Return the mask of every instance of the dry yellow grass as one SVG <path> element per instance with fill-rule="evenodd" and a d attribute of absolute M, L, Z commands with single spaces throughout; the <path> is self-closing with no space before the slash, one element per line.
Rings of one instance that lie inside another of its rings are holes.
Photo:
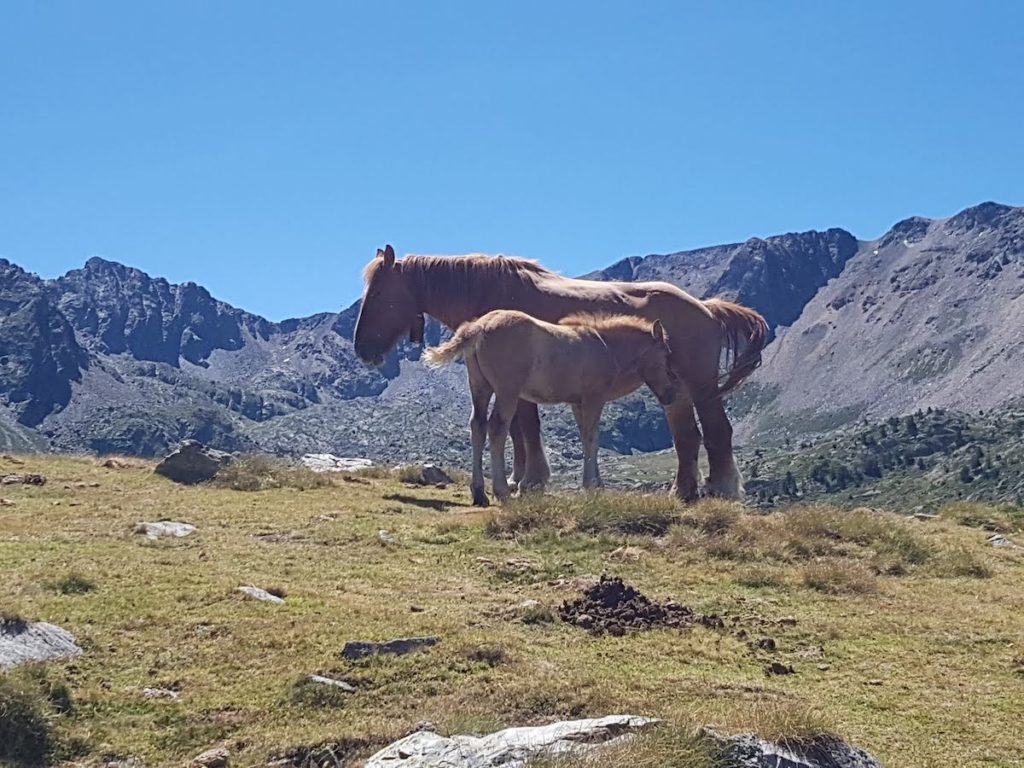
<path fill-rule="evenodd" d="M 175 486 L 142 466 L 109 468 L 87 459 L 26 457 L 19 470 L 47 474 L 45 487 L 5 486 L 0 514 L 0 579 L 4 611 L 65 626 L 79 638 L 87 653 L 48 672 L 69 688 L 76 710 L 58 719 L 60 736 L 86 749 L 76 764 L 101 766 L 108 757 L 138 756 L 148 766 L 176 765 L 211 745 L 228 747 L 235 765 L 258 765 L 298 747 L 332 743 L 341 754 L 365 755 L 426 719 L 448 732 L 480 731 L 559 718 L 627 712 L 662 717 L 677 727 L 644 747 L 666 755 L 687 739 L 678 729 L 701 723 L 787 735 L 826 725 L 896 767 L 930 768 L 955 753 L 961 766 L 1021 765 L 1024 753 L 1017 731 L 1024 716 L 1020 659 L 1024 654 L 1024 559 L 1020 551 L 987 547 L 984 532 L 946 520 L 906 521 L 866 510 L 846 514 L 823 507 L 766 517 L 721 504 L 682 509 L 653 498 L 543 496 L 498 512 L 472 509 L 465 488 L 410 487 L 391 476 L 357 477 L 303 490 L 280 488 L 256 492 Z M 625 637 L 593 637 L 533 609 L 523 622 L 517 604 L 532 598 L 551 608 L 579 593 L 574 577 L 605 572 L 620 575 L 654 599 L 671 597 L 701 612 L 722 614 L 728 630 L 656 631 Z M 345 640 L 439 634 L 442 644 L 416 655 L 351 663 L 338 657 Z M 853 564 L 876 577 L 876 593 L 827 595 L 802 583 L 803 568 L 817 562 Z M 186 539 L 152 542 L 131 532 L 140 520 L 190 521 L 199 531 Z M 347 697 L 311 697 L 296 684 L 311 673 L 332 674 L 360 688 Z M 288 601 L 277 607 L 241 598 L 235 589 L 245 584 L 283 589 Z M 793 666 L 797 674 L 770 678 L 764 669 L 774 659 Z M 143 687 L 173 688 L 178 700 L 144 698 Z M 87 591 L 53 589 L 67 576 L 95 587 Z M 750 644 L 770 636 L 777 650 L 752 649 Z M 609 557 L 623 545 L 635 548 L 636 558 Z M 530 522 L 509 532 L 506 517 L 518 515 Z M 389 531 L 398 542 L 382 545 L 379 530 Z"/>

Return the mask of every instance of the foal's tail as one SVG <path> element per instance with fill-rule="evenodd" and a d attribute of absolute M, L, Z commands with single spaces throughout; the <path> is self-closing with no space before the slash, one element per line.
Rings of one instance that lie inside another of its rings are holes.
<path fill-rule="evenodd" d="M 763 316 L 754 310 L 722 299 L 708 299 L 703 302 L 714 318 L 720 322 L 724 331 L 723 350 L 725 350 L 727 370 L 718 388 L 718 396 L 723 396 L 731 392 L 761 365 L 761 353 L 768 341 L 768 326 Z"/>
<path fill-rule="evenodd" d="M 426 349 L 422 357 L 427 366 L 433 368 L 439 368 L 444 366 L 472 351 L 482 330 L 477 322 L 468 322 L 460 326 L 453 338 L 441 345 Z"/>

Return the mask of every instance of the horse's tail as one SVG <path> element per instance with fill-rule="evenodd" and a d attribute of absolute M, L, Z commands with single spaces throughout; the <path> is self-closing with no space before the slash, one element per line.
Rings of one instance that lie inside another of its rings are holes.
<path fill-rule="evenodd" d="M 722 348 L 725 352 L 727 369 L 717 391 L 719 398 L 731 392 L 761 365 L 761 353 L 768 341 L 769 329 L 764 317 L 754 310 L 726 300 L 714 298 L 703 302 L 714 318 L 721 323 L 724 333 Z"/>
<path fill-rule="evenodd" d="M 441 345 L 426 349 L 422 357 L 427 366 L 433 368 L 439 368 L 444 366 L 472 351 L 482 330 L 477 322 L 468 322 L 460 326 L 453 338 Z"/>

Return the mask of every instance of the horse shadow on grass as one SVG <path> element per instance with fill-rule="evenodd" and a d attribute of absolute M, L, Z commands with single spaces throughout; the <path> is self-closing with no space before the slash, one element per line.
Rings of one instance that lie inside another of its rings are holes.
<path fill-rule="evenodd" d="M 382 497 L 386 500 L 392 501 L 437 511 L 445 511 L 450 508 L 455 507 L 463 507 L 467 508 L 472 506 L 470 503 L 446 499 L 422 498 L 400 493 L 391 493 Z"/>

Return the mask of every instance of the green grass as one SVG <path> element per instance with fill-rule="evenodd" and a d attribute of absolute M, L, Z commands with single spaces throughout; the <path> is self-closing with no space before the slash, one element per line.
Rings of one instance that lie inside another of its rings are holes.
<path fill-rule="evenodd" d="M 75 705 L 63 713 L 23 671 L 2 675 L 3 685 L 32 690 L 33 710 L 48 724 L 52 754 L 86 768 L 133 755 L 149 766 L 180 766 L 208 747 L 225 746 L 236 766 L 263 765 L 274 756 L 293 755 L 297 764 L 334 754 L 358 761 L 426 719 L 447 734 L 626 712 L 663 718 L 665 726 L 625 747 L 630 763 L 700 767 L 697 725 L 797 738 L 833 730 L 894 766 L 929 768 L 953 754 L 967 767 L 1020 764 L 1024 751 L 1016 732 L 1024 714 L 1021 680 L 1024 552 L 987 545 L 987 532 L 944 517 L 924 522 L 864 509 L 846 512 L 827 506 L 794 508 L 764 516 L 720 501 L 684 508 L 666 497 L 576 493 L 531 497 L 500 508 L 473 509 L 465 486 L 410 487 L 389 474 L 301 489 L 287 486 L 257 491 L 175 486 L 143 466 L 108 468 L 86 459 L 26 457 L 23 471 L 47 474 L 47 486 L 4 489 L 15 505 L 0 507 L 0 571 L 6 615 L 53 622 L 73 632 L 86 653 L 46 669 Z M 671 599 L 726 620 L 726 630 L 652 631 L 621 637 L 593 637 L 557 619 L 557 606 L 578 595 L 588 576 L 617 574 L 655 600 Z M 441 644 L 408 656 L 346 661 L 339 656 L 345 641 L 434 634 Z M 804 581 L 808 567 L 868 574 L 876 590 L 825 590 Z M 199 528 L 188 538 L 152 541 L 131 532 L 139 520 L 188 520 Z M 330 700 L 300 684 L 311 673 L 346 680 L 359 690 Z M 241 598 L 236 588 L 247 583 L 288 594 L 280 607 Z M 51 583 L 71 574 L 96 583 L 97 590 L 66 593 Z M 766 677 L 765 666 L 773 661 L 793 666 L 797 674 Z M 173 688 L 178 699 L 146 699 L 145 687 Z M 751 650 L 752 639 L 773 638 L 777 650 Z M 391 531 L 401 546 L 381 547 L 381 529 Z"/>

